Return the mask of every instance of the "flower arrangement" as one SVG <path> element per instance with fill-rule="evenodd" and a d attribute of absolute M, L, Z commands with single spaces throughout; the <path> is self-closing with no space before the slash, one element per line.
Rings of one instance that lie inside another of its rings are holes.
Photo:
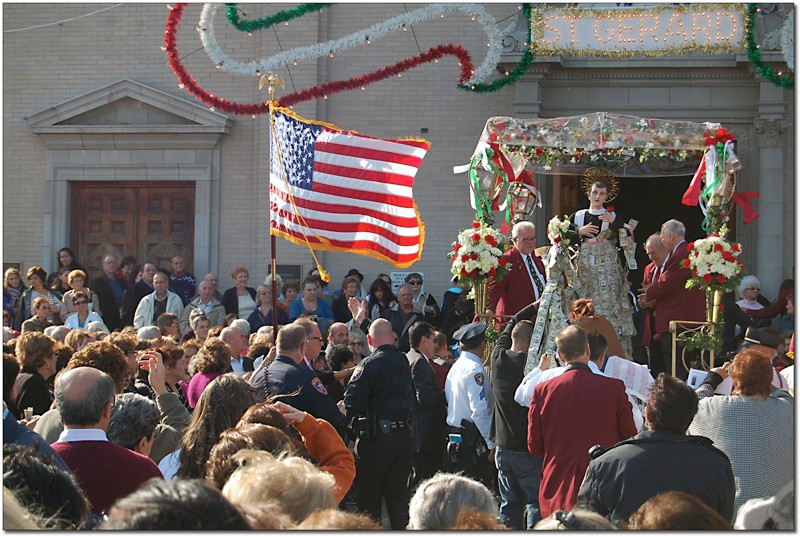
<path fill-rule="evenodd" d="M 698 286 L 702 288 L 707 292 L 733 290 L 738 284 L 744 275 L 743 262 L 736 260 L 741 251 L 741 244 L 728 242 L 724 237 L 727 230 L 723 227 L 720 232 L 711 234 L 704 238 L 688 244 L 689 256 L 683 262 L 685 268 L 692 270 L 692 276 L 686 283 L 687 288 Z"/>
<path fill-rule="evenodd" d="M 555 216 L 549 221 L 547 229 L 547 234 L 552 244 L 558 247 L 559 252 L 563 252 L 567 250 L 569 246 L 573 244 L 578 235 L 569 219 L 569 216 Z"/>
<path fill-rule="evenodd" d="M 452 262 L 451 273 L 458 276 L 460 280 L 468 279 L 476 286 L 493 279 L 500 279 L 508 272 L 507 261 L 502 255 L 508 246 L 500 232 L 482 222 L 474 221 L 471 227 L 463 230 L 459 233 L 457 241 L 453 243 L 453 251 L 447 255 Z"/>

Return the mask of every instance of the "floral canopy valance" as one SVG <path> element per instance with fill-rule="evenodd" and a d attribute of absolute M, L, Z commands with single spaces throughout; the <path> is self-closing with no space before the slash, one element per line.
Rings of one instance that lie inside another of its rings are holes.
<path fill-rule="evenodd" d="M 523 165 L 535 173 L 580 173 L 590 167 L 605 167 L 618 176 L 671 176 L 692 174 L 697 168 L 705 149 L 704 144 L 709 133 L 719 128 L 719 124 L 642 118 L 633 116 L 600 112 L 577 116 L 528 120 L 506 117 L 492 117 L 487 121 L 476 154 L 482 153 L 487 145 L 499 151 L 517 167 Z"/>

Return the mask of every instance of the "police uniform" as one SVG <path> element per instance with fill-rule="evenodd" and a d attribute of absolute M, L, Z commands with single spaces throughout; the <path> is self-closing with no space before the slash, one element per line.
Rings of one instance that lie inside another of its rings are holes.
<path fill-rule="evenodd" d="M 341 433 L 344 428 L 344 417 L 334 401 L 328 396 L 327 391 L 321 380 L 304 364 L 297 364 L 289 357 L 278 355 L 268 368 L 267 391 L 273 395 L 289 395 L 299 390 L 299 393 L 289 396 L 282 396 L 280 400 L 315 417 L 326 420 Z"/>
<path fill-rule="evenodd" d="M 407 484 L 411 470 L 412 446 L 410 423 L 410 399 L 412 395 L 412 380 L 408 359 L 392 345 L 383 345 L 354 369 L 344 395 L 344 401 L 347 411 L 347 419 L 351 433 L 356 439 L 355 447 L 357 476 L 357 504 L 360 511 L 366 513 L 379 523 L 381 519 L 381 498 L 385 498 L 391 529 L 404 530 L 408 522 L 408 506 L 410 495 Z"/>
<path fill-rule="evenodd" d="M 461 354 L 449 371 L 445 385 L 445 394 L 448 402 L 447 421 L 451 434 L 445 466 L 446 471 L 460 473 L 476 479 L 487 480 L 488 460 L 488 450 L 495 449 L 495 444 L 489 438 L 494 402 L 491 384 L 479 356 L 469 351 L 462 350 Z M 454 338 L 460 341 L 481 336 L 488 326 L 482 322 L 475 322 L 464 326 L 454 333 Z"/>

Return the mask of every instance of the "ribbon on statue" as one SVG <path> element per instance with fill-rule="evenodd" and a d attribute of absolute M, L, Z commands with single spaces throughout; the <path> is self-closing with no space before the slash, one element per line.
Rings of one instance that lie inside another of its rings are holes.
<path fill-rule="evenodd" d="M 759 192 L 740 192 L 732 194 L 732 201 L 743 211 L 743 223 L 748 224 L 759 217 L 759 213 L 754 210 L 750 202 L 750 199 L 757 199 L 761 196 Z"/>
<path fill-rule="evenodd" d="M 689 206 L 697 206 L 702 192 L 702 184 L 705 177 L 706 165 L 706 155 L 712 147 L 708 147 L 698 167 L 688 188 L 685 192 L 682 199 L 682 204 Z"/>

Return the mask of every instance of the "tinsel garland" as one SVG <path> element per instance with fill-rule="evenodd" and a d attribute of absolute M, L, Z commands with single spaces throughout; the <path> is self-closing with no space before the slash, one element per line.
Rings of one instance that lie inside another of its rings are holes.
<path fill-rule="evenodd" d="M 373 72 L 349 80 L 332 82 L 285 96 L 281 101 L 281 105 L 288 106 L 317 97 L 321 97 L 343 91 L 365 86 L 391 76 L 395 76 L 420 64 L 436 60 L 447 55 L 453 55 L 459 58 L 461 69 L 461 81 L 466 80 L 472 71 L 473 65 L 469 54 L 463 47 L 452 45 L 440 45 L 418 56 L 404 60 L 392 66 L 388 66 Z M 242 104 L 214 96 L 206 91 L 189 75 L 180 59 L 176 44 L 178 28 L 183 11 L 187 4 L 174 4 L 169 14 L 165 31 L 165 49 L 172 69 L 178 77 L 181 86 L 213 109 L 237 115 L 255 115 L 269 113 L 269 106 L 265 103 Z"/>
<path fill-rule="evenodd" d="M 393 65 L 384 67 L 373 72 L 346 80 L 335 81 L 326 83 L 284 96 L 279 102 L 281 106 L 288 107 L 301 102 L 359 88 L 364 88 L 371 84 L 400 74 L 422 64 L 437 60 L 447 55 L 452 55 L 458 57 L 461 68 L 460 82 L 467 80 L 472 70 L 472 62 L 468 52 L 459 45 L 447 44 L 432 48 L 422 54 L 401 61 Z"/>
<path fill-rule="evenodd" d="M 170 10 L 165 29 L 165 51 L 168 57 L 170 66 L 177 76 L 180 82 L 179 86 L 186 89 L 190 93 L 213 109 L 218 109 L 224 112 L 239 115 L 255 115 L 269 113 L 269 104 L 263 103 L 241 104 L 217 97 L 204 90 L 189 74 L 181 61 L 177 48 L 177 31 L 183 11 L 187 3 L 177 3 Z"/>
<path fill-rule="evenodd" d="M 481 82 L 470 84 L 459 84 L 459 89 L 484 93 L 489 93 L 497 91 L 513 83 L 522 78 L 529 69 L 533 62 L 535 55 L 532 50 L 531 19 L 531 14 L 532 8 L 530 3 L 523 3 L 523 12 L 525 16 L 525 23 L 528 30 L 525 45 L 525 51 L 522 58 L 508 74 L 490 83 L 485 83 Z"/>
<path fill-rule="evenodd" d="M 308 13 L 316 12 L 333 5 L 329 3 L 304 3 L 292 9 L 283 10 L 272 15 L 258 19 L 252 20 L 242 20 L 239 16 L 239 9 L 236 3 L 226 3 L 227 14 L 227 18 L 230 24 L 239 31 L 250 33 L 264 29 L 267 29 L 276 24 L 289 21 L 303 16 Z"/>
<path fill-rule="evenodd" d="M 481 24 L 489 39 L 489 50 L 482 64 L 473 71 L 468 83 L 475 84 L 487 79 L 494 71 L 501 58 L 503 36 L 511 32 L 513 23 L 503 32 L 497 26 L 496 20 L 483 7 L 473 4 L 435 4 L 396 16 L 392 18 L 338 39 L 285 51 L 270 57 L 246 63 L 237 61 L 227 55 L 220 47 L 215 36 L 213 19 L 219 4 L 204 4 L 198 27 L 203 46 L 210 58 L 220 69 L 245 76 L 256 76 L 281 67 L 288 67 L 298 62 L 309 61 L 356 47 L 365 45 L 411 25 L 435 19 L 444 15 L 459 12 L 472 16 Z"/>
<path fill-rule="evenodd" d="M 747 4 L 747 16 L 745 37 L 749 59 L 756 69 L 760 76 L 775 86 L 790 90 L 793 90 L 793 75 L 780 76 L 768 65 L 761 59 L 761 54 L 755 40 L 754 34 L 756 15 L 758 8 L 758 4 Z"/>

